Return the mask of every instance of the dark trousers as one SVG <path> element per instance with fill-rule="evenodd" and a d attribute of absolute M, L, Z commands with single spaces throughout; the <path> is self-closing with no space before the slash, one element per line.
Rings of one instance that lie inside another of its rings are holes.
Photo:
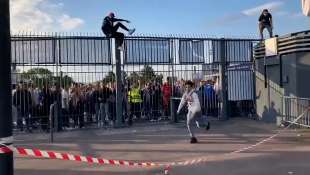
<path fill-rule="evenodd" d="M 140 119 L 141 113 L 140 108 L 141 104 L 139 103 L 130 103 L 130 110 L 131 112 L 129 118 L 128 124 L 131 125 L 132 125 L 132 120 L 134 115 L 138 118 L 136 119 Z"/>
<path fill-rule="evenodd" d="M 272 25 L 263 24 L 259 24 L 260 36 L 262 40 L 264 38 L 263 33 L 264 29 L 266 28 L 268 30 L 270 38 L 274 37 L 273 36 L 273 30 L 271 26 Z"/>
<path fill-rule="evenodd" d="M 16 111 L 18 112 L 17 121 L 17 126 L 22 132 L 24 129 L 23 123 L 23 119 L 25 120 L 26 124 L 26 128 L 29 132 L 31 123 L 30 119 L 29 114 L 28 112 L 21 112 L 20 110 Z"/>
<path fill-rule="evenodd" d="M 118 47 L 123 45 L 124 39 L 124 34 L 120 32 L 117 32 L 118 29 L 121 28 L 127 31 L 129 31 L 129 30 L 126 26 L 121 23 L 117 23 L 117 24 L 112 27 L 113 28 L 107 28 L 109 29 L 102 28 L 102 32 L 108 37 L 115 38 L 116 40 L 116 46 Z"/>
<path fill-rule="evenodd" d="M 68 117 L 69 113 L 68 110 L 64 108 L 62 108 L 62 113 L 61 117 L 62 117 L 63 126 L 69 127 L 69 115 Z"/>

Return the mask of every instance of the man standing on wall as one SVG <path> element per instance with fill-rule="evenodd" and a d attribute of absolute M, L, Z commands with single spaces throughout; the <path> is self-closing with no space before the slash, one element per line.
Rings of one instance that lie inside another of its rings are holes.
<path fill-rule="evenodd" d="M 119 19 L 115 18 L 115 14 L 111 12 L 104 19 L 102 26 L 102 31 L 107 37 L 116 38 L 116 44 L 119 49 L 122 49 L 122 47 L 124 39 L 124 34 L 120 32 L 117 32 L 119 28 L 123 28 L 122 29 L 127 31 L 129 35 L 132 35 L 135 31 L 135 29 L 129 29 L 124 25 L 121 23 L 119 22 L 125 22 L 130 23 L 130 21 L 122 19 Z M 118 22 L 115 24 L 113 23 Z"/>
<path fill-rule="evenodd" d="M 270 37 L 271 39 L 273 36 L 273 25 L 272 16 L 268 11 L 267 9 L 264 9 L 262 13 L 259 18 L 259 26 L 260 36 L 263 41 L 264 37 L 263 32 L 265 28 L 268 30 Z"/>

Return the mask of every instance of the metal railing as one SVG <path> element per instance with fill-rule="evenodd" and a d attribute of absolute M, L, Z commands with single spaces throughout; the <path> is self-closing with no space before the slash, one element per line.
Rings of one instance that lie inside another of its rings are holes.
<path fill-rule="evenodd" d="M 258 40 L 241 39 L 196 38 L 168 37 L 135 37 L 125 38 L 125 48 L 121 58 L 122 69 L 123 105 L 124 121 L 130 116 L 135 116 L 138 120 L 142 118 L 149 121 L 171 118 L 171 97 L 179 97 L 183 93 L 185 80 L 194 80 L 201 100 L 202 108 L 207 115 L 220 116 L 221 105 L 224 101 L 228 105 L 233 106 L 232 113 L 245 116 L 253 111 L 255 98 L 254 94 L 253 47 Z M 21 119 L 27 119 L 25 125 L 37 126 L 46 132 L 49 128 L 48 111 L 56 96 L 61 107 L 61 125 L 68 127 L 87 127 L 93 124 L 102 126 L 107 121 L 115 121 L 116 110 L 115 106 L 116 90 L 115 86 L 116 78 L 116 60 L 113 51 L 115 46 L 111 39 L 98 36 L 42 36 L 34 35 L 26 36 L 12 36 L 12 81 L 15 106 L 21 106 L 22 116 L 17 117 L 19 128 L 24 125 L 20 123 Z M 139 86 L 141 93 L 142 102 L 137 105 L 128 102 L 128 95 L 134 84 Z M 222 89 L 222 83 L 226 83 L 226 89 Z M 223 100 L 223 95 L 228 98 Z M 62 94 L 59 98 L 57 94 Z"/>
<path fill-rule="evenodd" d="M 303 127 L 310 128 L 310 100 L 309 98 L 305 98 L 291 97 L 284 96 L 283 99 L 283 118 L 284 122 L 293 123 L 291 124 L 297 125 Z"/>

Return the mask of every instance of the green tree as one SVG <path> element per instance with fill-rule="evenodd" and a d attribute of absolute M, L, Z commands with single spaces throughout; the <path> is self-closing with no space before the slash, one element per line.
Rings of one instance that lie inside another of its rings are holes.
<path fill-rule="evenodd" d="M 70 76 L 66 75 L 63 76 L 61 72 L 61 76 L 55 77 L 51 71 L 45 68 L 33 68 L 25 72 L 21 73 L 21 80 L 26 81 L 30 81 L 32 82 L 34 86 L 43 88 L 42 87 L 45 85 L 50 85 L 54 83 L 58 83 L 60 85 L 67 87 L 71 85 L 74 81 Z"/>
<path fill-rule="evenodd" d="M 32 82 L 34 86 L 39 87 L 43 87 L 43 85 L 48 84 L 53 80 L 53 74 L 50 70 L 43 68 L 33 68 L 27 71 L 22 73 L 21 76 L 21 80 L 24 81 L 30 81 Z"/>
<path fill-rule="evenodd" d="M 105 83 L 110 83 L 113 82 L 111 83 L 115 82 L 116 78 L 116 74 L 115 76 L 114 72 L 110 71 L 111 72 L 107 72 L 109 73 L 104 77 L 102 81 Z"/>
<path fill-rule="evenodd" d="M 140 79 L 140 75 L 136 72 L 131 72 L 129 76 L 128 75 L 128 80 L 132 83 L 137 83 Z"/>
<path fill-rule="evenodd" d="M 157 75 L 156 74 L 155 81 L 160 83 L 161 85 L 163 82 L 163 75 L 161 74 Z"/>
<path fill-rule="evenodd" d="M 151 81 L 155 80 L 156 76 L 154 71 L 152 67 L 151 66 L 145 65 L 143 69 L 141 71 L 140 75 L 141 79 L 140 80 L 142 84 L 144 84 L 150 81 Z"/>
<path fill-rule="evenodd" d="M 67 88 L 71 86 L 74 82 L 73 78 L 67 75 L 63 75 L 65 74 L 62 72 L 60 72 L 60 76 L 56 77 L 58 76 L 53 77 L 53 83 L 57 83 L 58 84 L 62 87 L 63 87 Z"/>

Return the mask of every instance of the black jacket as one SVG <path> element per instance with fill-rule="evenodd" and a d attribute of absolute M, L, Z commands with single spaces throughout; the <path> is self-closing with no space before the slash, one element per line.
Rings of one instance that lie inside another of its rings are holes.
<path fill-rule="evenodd" d="M 31 94 L 28 90 L 18 90 L 14 93 L 13 98 L 13 104 L 21 113 L 23 115 L 31 112 L 32 103 L 32 99 Z"/>

